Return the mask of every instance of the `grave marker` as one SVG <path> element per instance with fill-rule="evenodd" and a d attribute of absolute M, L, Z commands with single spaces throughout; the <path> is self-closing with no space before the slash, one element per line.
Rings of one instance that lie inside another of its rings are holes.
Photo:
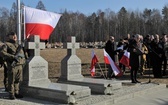
<path fill-rule="evenodd" d="M 77 101 L 90 96 L 90 89 L 89 87 L 73 85 L 70 85 L 58 83 L 51 83 L 51 82 L 48 78 L 48 62 L 40 56 L 40 49 L 44 49 L 45 48 L 45 44 L 40 42 L 39 36 L 34 36 L 33 42 L 28 42 L 27 44 L 27 48 L 30 49 L 31 53 L 32 53 L 30 57 L 28 58 L 25 70 L 23 70 L 23 80 L 21 88 L 21 93 L 28 96 L 32 97 L 37 98 L 54 101 L 59 102 L 59 101 L 65 103 L 74 103 Z"/>

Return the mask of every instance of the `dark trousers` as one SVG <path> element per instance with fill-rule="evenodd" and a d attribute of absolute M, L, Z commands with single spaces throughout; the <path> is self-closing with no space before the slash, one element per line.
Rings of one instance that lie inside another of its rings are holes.
<path fill-rule="evenodd" d="M 114 77 L 113 71 L 110 64 L 108 65 L 108 69 L 107 78 L 109 78 L 109 79 L 113 77 Z"/>
<path fill-rule="evenodd" d="M 130 77 L 131 75 L 131 80 L 132 82 L 136 82 L 137 80 L 137 74 L 138 68 L 132 68 L 131 70 Z"/>
<path fill-rule="evenodd" d="M 163 75 L 166 75 L 167 64 L 167 60 L 166 55 L 163 60 Z"/>
<path fill-rule="evenodd" d="M 161 78 L 162 77 L 162 73 L 161 69 L 162 65 L 162 61 L 160 64 L 158 61 L 158 64 L 153 65 L 153 72 L 154 78 Z"/>
<path fill-rule="evenodd" d="M 8 89 L 8 70 L 5 64 L 4 67 L 4 80 L 3 80 L 6 92 Z"/>

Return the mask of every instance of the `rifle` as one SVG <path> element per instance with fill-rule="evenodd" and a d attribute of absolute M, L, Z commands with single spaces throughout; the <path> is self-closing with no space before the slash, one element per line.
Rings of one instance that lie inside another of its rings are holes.
<path fill-rule="evenodd" d="M 20 54 L 20 52 L 22 48 L 22 47 L 23 46 L 19 45 L 16 51 L 15 55 L 15 59 L 12 63 L 11 66 L 14 67 L 16 66 L 17 62 L 19 62 L 19 58 L 22 57 L 20 58 L 24 58 L 24 55 L 22 54 Z"/>

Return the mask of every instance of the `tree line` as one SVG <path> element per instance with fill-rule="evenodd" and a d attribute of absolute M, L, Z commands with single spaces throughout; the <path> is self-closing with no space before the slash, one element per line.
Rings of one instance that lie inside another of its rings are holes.
<path fill-rule="evenodd" d="M 65 10 L 60 12 L 62 15 L 57 25 L 51 35 L 49 39 L 50 44 L 51 43 L 58 42 L 66 42 L 70 37 L 71 36 L 76 36 L 76 40 L 79 42 L 91 42 L 106 41 L 112 34 L 116 39 L 117 40 L 127 37 L 127 33 L 133 35 L 138 33 L 144 36 L 148 34 L 156 34 L 156 33 L 160 35 L 164 33 L 167 34 L 168 32 L 167 28 L 168 26 L 168 5 L 164 5 L 161 11 L 157 9 L 150 9 L 146 8 L 142 11 L 134 10 L 136 11 L 129 11 L 124 7 L 123 7 L 116 13 L 109 8 L 103 11 L 101 10 L 100 9 L 90 15 L 86 15 L 82 13 L 78 12 L 73 12 Z M 10 10 L 9 10 L 5 7 L 1 7 L 0 10 L 0 40 L 3 41 L 5 40 L 5 37 L 8 32 L 13 31 L 17 32 L 17 5 L 14 1 Z M 40 0 L 36 6 L 37 9 L 39 9 L 47 11 L 42 1 Z M 23 38 L 24 31 L 23 24 L 22 27 L 22 36 Z M 20 6 L 24 5 L 23 1 Z M 22 20 L 23 22 L 23 17 Z"/>

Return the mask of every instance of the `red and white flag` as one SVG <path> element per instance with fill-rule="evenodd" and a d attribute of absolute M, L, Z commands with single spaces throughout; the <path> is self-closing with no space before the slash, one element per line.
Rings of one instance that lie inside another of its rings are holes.
<path fill-rule="evenodd" d="M 108 59 L 108 58 L 105 53 L 107 53 L 104 49 L 104 60 L 105 64 L 110 64 L 109 60 Z"/>
<path fill-rule="evenodd" d="M 92 51 L 92 55 L 90 56 L 92 56 L 91 65 L 90 71 L 91 73 L 92 78 L 95 74 L 95 66 L 98 61 L 97 57 L 93 49 Z"/>
<path fill-rule="evenodd" d="M 129 64 L 130 60 L 129 62 L 130 55 L 130 51 L 129 53 L 126 49 L 124 53 L 124 54 L 120 60 L 119 62 L 124 65 L 130 69 L 131 69 L 131 66 Z"/>
<path fill-rule="evenodd" d="M 117 50 L 123 50 L 124 46 L 124 45 L 119 46 L 121 47 L 117 47 Z"/>
<path fill-rule="evenodd" d="M 120 68 L 118 66 L 112 59 L 109 55 L 105 50 L 104 48 L 104 59 L 106 64 L 110 64 L 111 67 L 116 77 L 117 76 L 122 76 L 122 72 Z"/>
<path fill-rule="evenodd" d="M 30 35 L 39 35 L 40 37 L 40 39 L 45 40 L 49 39 L 50 34 L 51 34 L 58 22 L 61 16 L 61 14 L 59 14 L 51 12 L 41 10 L 28 7 L 25 6 L 24 8 L 25 14 L 25 27 L 26 37 Z"/>

